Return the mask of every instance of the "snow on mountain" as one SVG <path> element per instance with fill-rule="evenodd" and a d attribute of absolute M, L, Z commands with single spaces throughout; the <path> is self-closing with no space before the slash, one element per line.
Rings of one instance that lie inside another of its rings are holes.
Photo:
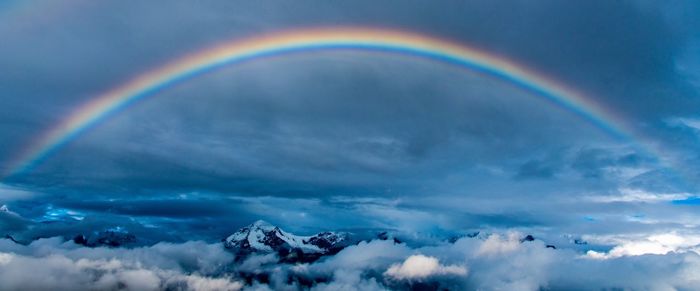
<path fill-rule="evenodd" d="M 328 232 L 324 232 L 310 236 L 298 236 L 287 232 L 262 220 L 259 220 L 254 223 L 239 230 L 223 240 L 224 246 L 227 248 L 245 252 L 275 252 L 287 254 L 295 252 L 300 252 L 305 255 L 322 255 L 334 253 L 343 248 L 348 241 L 348 235 L 344 233 Z"/>

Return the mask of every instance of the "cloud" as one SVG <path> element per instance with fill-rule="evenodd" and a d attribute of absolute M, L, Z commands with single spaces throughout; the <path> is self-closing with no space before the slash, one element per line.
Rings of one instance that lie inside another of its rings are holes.
<path fill-rule="evenodd" d="M 447 266 L 440 264 L 438 259 L 434 257 L 430 257 L 422 255 L 412 255 L 406 259 L 403 263 L 392 265 L 385 273 L 386 276 L 401 280 L 405 279 L 412 280 L 418 280 L 433 276 L 448 275 L 452 275 L 463 276 L 467 274 L 467 269 L 462 266 L 451 265 Z"/>
<path fill-rule="evenodd" d="M 376 240 L 349 247 L 334 255 L 314 263 L 293 265 L 277 263 L 274 256 L 255 256 L 246 261 L 236 261 L 221 245 L 193 241 L 179 244 L 158 244 L 153 246 L 128 249 L 83 248 L 57 238 L 38 240 L 27 246 L 18 245 L 7 240 L 0 240 L 0 289 L 68 290 L 77 288 L 141 290 L 179 289 L 184 290 L 359 290 L 388 290 L 418 288 L 445 289 L 513 290 L 568 289 L 574 287 L 592 290 L 616 288 L 629 289 L 692 289 L 700 280 L 692 271 L 700 267 L 700 256 L 694 250 L 696 243 L 700 241 L 697 236 L 680 234 L 653 235 L 639 241 L 670 248 L 676 251 L 649 248 L 643 252 L 621 254 L 620 250 L 645 249 L 647 245 L 632 242 L 630 238 L 607 238 L 620 244 L 608 251 L 604 259 L 573 250 L 561 244 L 557 250 L 549 248 L 540 240 L 520 242 L 521 235 L 512 232 L 482 238 L 462 238 L 453 243 L 445 242 L 411 246 Z"/>
<path fill-rule="evenodd" d="M 43 257 L 28 257 L 14 254 L 2 253 L 0 257 L 1 270 L 0 275 L 2 289 L 11 290 L 29 289 L 34 290 L 76 290 L 80 289 L 111 290 L 115 289 L 128 290 L 159 290 L 176 288 L 182 290 L 240 290 L 243 285 L 239 282 L 230 280 L 226 278 L 217 278 L 205 277 L 194 274 L 185 274 L 172 270 L 165 270 L 157 268 L 145 268 L 135 264 L 124 263 L 118 259 L 100 260 L 83 259 L 73 260 L 61 255 L 51 255 Z"/>
<path fill-rule="evenodd" d="M 62 243 L 60 238 L 38 240 L 27 246 L 18 245 L 6 240 L 0 240 L 0 289 L 11 290 L 29 289 L 36 290 L 72 290 L 83 289 L 106 290 L 118 289 L 131 290 L 160 290 L 167 289 L 190 290 L 239 290 L 244 285 L 221 271 L 234 259 L 229 253 L 225 252 L 220 244 L 209 245 L 202 242 L 189 242 L 181 244 L 158 244 L 151 247 L 128 249 L 84 248 L 69 242 Z"/>
<path fill-rule="evenodd" d="M 26 200 L 40 196 L 38 193 L 21 188 L 15 187 L 0 183 L 0 203 L 6 203 L 11 201 L 22 200 Z"/>
<path fill-rule="evenodd" d="M 640 189 L 623 188 L 619 190 L 619 194 L 615 195 L 596 195 L 587 197 L 585 198 L 591 201 L 601 203 L 613 203 L 617 202 L 640 203 L 656 203 L 683 200 L 693 197 L 692 193 L 657 193 Z"/>
<path fill-rule="evenodd" d="M 411 181 L 426 181 L 425 177 L 469 175 L 461 171 L 475 159 L 489 167 L 514 167 L 519 177 L 558 177 L 561 165 L 536 158 L 532 163 L 509 160 L 514 156 L 547 152 L 554 146 L 607 141 L 567 112 L 563 114 L 523 91 L 472 73 L 456 73 L 449 68 L 413 60 L 361 54 L 293 58 L 243 66 L 234 70 L 223 70 L 165 92 L 156 100 L 142 103 L 97 128 L 54 155 L 28 177 L 18 177 L 17 183 L 48 186 L 61 185 L 71 190 L 89 192 L 89 187 L 125 195 L 136 190 L 202 190 L 289 195 L 300 193 L 319 197 L 330 191 L 387 189 Z M 672 85 L 647 81 L 672 77 L 673 55 L 682 48 L 686 34 L 671 33 L 677 29 L 658 9 L 645 9 L 634 3 L 559 3 L 551 0 L 536 6 L 521 3 L 497 4 L 481 1 L 427 5 L 419 1 L 376 3 L 365 1 L 330 5 L 301 0 L 297 10 L 269 4 L 222 1 L 199 5 L 174 5 L 170 14 L 159 13 L 162 3 L 123 4 L 116 1 L 98 5 L 72 4 L 81 9 L 67 9 L 46 3 L 25 11 L 0 30 L 0 36 L 13 44 L 3 47 L 0 61 L 15 73 L 0 80 L 8 92 L 2 101 L 3 123 L 0 157 L 13 157 L 13 150 L 31 141 L 33 136 L 93 96 L 159 64 L 217 42 L 284 28 L 347 24 L 378 25 L 418 31 L 466 42 L 564 79 L 582 89 L 607 92 L 622 88 L 635 91 L 613 94 L 589 94 L 595 98 L 608 97 L 625 106 L 648 106 L 657 111 L 653 102 L 626 102 L 652 90 L 637 90 L 637 83 L 676 88 Z M 34 21 L 60 21 L 62 29 L 49 25 L 39 30 Z M 115 42 L 132 44 L 115 53 L 111 48 Z M 25 106 L 23 100 L 33 100 L 42 106 Z M 58 13 L 48 18 L 41 10 Z M 71 17 L 75 11 L 84 11 L 80 17 Z M 103 66 L 113 68 L 108 71 L 94 69 Z M 646 74 L 626 74 L 627 69 Z M 33 116 L 44 116 L 46 120 L 34 120 Z M 661 105 L 674 103 L 665 98 Z M 249 13 L 224 13 L 233 10 Z"/>
<path fill-rule="evenodd" d="M 296 290 L 302 286 L 309 286 L 316 290 L 348 289 L 376 290 L 421 288 L 442 289 L 517 290 L 539 290 L 543 288 L 560 289 L 581 288 L 585 290 L 595 290 L 615 288 L 631 289 L 688 288 L 697 284 L 700 278 L 685 275 L 700 265 L 700 257 L 694 252 L 612 257 L 601 260 L 559 245 L 560 249 L 547 248 L 542 241 L 521 242 L 521 236 L 514 232 L 495 234 L 484 239 L 464 238 L 452 244 L 444 243 L 411 247 L 387 241 L 373 241 L 352 246 L 323 261 L 293 266 L 274 264 L 263 267 L 263 273 L 270 274 L 270 281 L 254 283 L 257 288 L 282 289 Z M 657 236 L 649 239 L 666 243 L 678 243 L 678 237 Z"/>
<path fill-rule="evenodd" d="M 549 164 L 545 161 L 531 160 L 521 165 L 518 169 L 516 176 L 516 178 L 522 179 L 535 178 L 550 178 L 554 177 L 556 170 L 557 172 L 556 166 Z"/>
<path fill-rule="evenodd" d="M 650 254 L 659 255 L 664 255 L 671 252 L 682 253 L 691 252 L 700 253 L 700 236 L 694 235 L 683 235 L 676 233 L 667 233 L 652 235 L 642 239 L 628 239 L 622 238 L 620 243 L 607 252 L 599 252 L 591 250 L 586 253 L 587 256 L 598 259 L 607 259 L 628 256 L 638 256 Z"/>
<path fill-rule="evenodd" d="M 489 236 L 481 245 L 478 249 L 477 252 L 478 255 L 488 255 L 503 254 L 512 252 L 518 249 L 520 245 L 520 233 L 511 232 L 504 238 L 499 234 L 494 234 Z"/>
<path fill-rule="evenodd" d="M 254 254 L 247 258 L 241 263 L 237 266 L 237 270 L 244 271 L 242 272 L 250 273 L 254 274 L 263 273 L 265 265 L 270 265 L 276 263 L 279 259 L 275 253 L 269 253 L 271 254 L 258 255 Z"/>
<path fill-rule="evenodd" d="M 333 281 L 326 283 L 321 283 L 314 286 L 312 290 L 324 291 L 347 290 L 379 291 L 382 290 L 390 290 L 375 278 L 363 278 L 363 274 L 361 270 L 336 270 L 333 275 Z"/>
<path fill-rule="evenodd" d="M 668 124 L 672 126 L 679 126 L 691 129 L 696 133 L 700 133 L 700 119 L 692 118 L 672 118 L 667 121 Z"/>

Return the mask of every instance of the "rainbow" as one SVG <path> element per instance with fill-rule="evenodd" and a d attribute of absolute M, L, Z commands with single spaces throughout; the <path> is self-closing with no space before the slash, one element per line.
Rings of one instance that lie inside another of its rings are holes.
<path fill-rule="evenodd" d="M 498 78 L 530 91 L 552 103 L 578 115 L 616 138 L 630 140 L 632 135 L 627 133 L 613 115 L 583 95 L 561 84 L 525 68 L 507 59 L 467 46 L 446 40 L 409 32 L 369 28 L 324 28 L 320 29 L 302 29 L 276 33 L 229 42 L 186 56 L 164 66 L 139 76 L 124 84 L 97 96 L 47 132 L 29 146 L 7 169 L 6 177 L 28 171 L 64 146 L 107 118 L 141 100 L 182 82 L 223 67 L 274 56 L 322 50 L 358 50 L 400 54 L 442 62 Z"/>

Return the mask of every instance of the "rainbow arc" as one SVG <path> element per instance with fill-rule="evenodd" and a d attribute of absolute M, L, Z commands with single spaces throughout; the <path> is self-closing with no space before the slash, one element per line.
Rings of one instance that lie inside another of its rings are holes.
<path fill-rule="evenodd" d="M 138 101 L 153 96 L 167 88 L 220 68 L 250 61 L 263 60 L 270 57 L 303 53 L 324 50 L 357 50 L 399 54 L 441 62 L 498 78 L 530 91 L 552 103 L 581 117 L 616 138 L 624 140 L 632 140 L 632 135 L 615 116 L 589 98 L 562 84 L 521 66 L 509 60 L 466 45 L 425 35 L 402 31 L 367 28 L 323 28 L 319 29 L 304 29 L 275 33 L 246 39 L 236 40 L 191 54 L 148 72 L 97 96 L 38 138 L 9 167 L 5 177 L 27 172 L 67 144 L 111 116 L 131 106 Z"/>

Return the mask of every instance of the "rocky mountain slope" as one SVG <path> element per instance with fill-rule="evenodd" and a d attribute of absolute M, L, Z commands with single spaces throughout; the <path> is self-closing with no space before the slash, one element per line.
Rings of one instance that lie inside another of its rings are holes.
<path fill-rule="evenodd" d="M 310 236 L 298 236 L 284 231 L 278 227 L 272 225 L 264 221 L 260 220 L 252 224 L 242 228 L 223 240 L 224 246 L 234 252 L 241 257 L 245 256 L 251 253 L 277 253 L 281 261 L 290 262 L 309 262 L 314 261 L 325 255 L 331 255 L 336 253 L 345 247 L 354 243 L 350 238 L 349 234 L 340 232 L 323 232 Z"/>
<path fill-rule="evenodd" d="M 103 231 L 94 232 L 88 235 L 79 234 L 73 238 L 73 242 L 77 244 L 89 247 L 123 247 L 136 246 L 137 242 L 138 242 L 136 236 L 126 231 L 119 229 L 108 229 Z"/>

